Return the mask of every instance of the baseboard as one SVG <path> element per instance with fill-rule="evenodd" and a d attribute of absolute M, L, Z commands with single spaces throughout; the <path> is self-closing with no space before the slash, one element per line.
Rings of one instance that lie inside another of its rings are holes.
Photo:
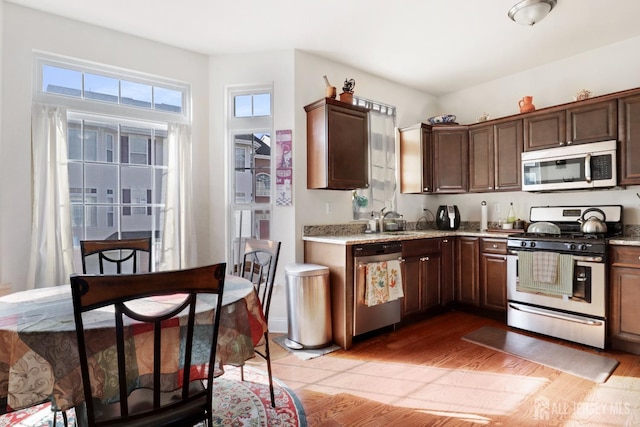
<path fill-rule="evenodd" d="M 271 317 L 269 321 L 269 332 L 272 333 L 287 333 L 288 331 L 288 325 L 287 318 L 277 318 Z"/>

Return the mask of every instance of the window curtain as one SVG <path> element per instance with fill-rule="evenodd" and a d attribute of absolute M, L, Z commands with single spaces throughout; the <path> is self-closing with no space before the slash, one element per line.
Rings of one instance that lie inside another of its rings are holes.
<path fill-rule="evenodd" d="M 167 170 L 164 182 L 165 188 L 165 210 L 161 251 L 160 258 L 160 270 L 170 270 L 196 267 L 196 253 L 192 193 L 192 153 L 191 126 L 183 124 L 169 124 L 168 130 L 167 165 Z"/>
<path fill-rule="evenodd" d="M 363 105 L 370 109 L 369 117 L 370 125 L 370 166 L 371 170 L 370 179 L 370 206 L 369 210 L 378 211 L 385 207 L 387 211 L 396 210 L 396 143 L 395 108 L 370 101 L 359 99 L 357 105 Z"/>
<path fill-rule="evenodd" d="M 68 284 L 70 276 L 73 272 L 73 245 L 71 223 L 67 158 L 67 116 L 65 108 L 38 104 L 32 106 L 32 216 L 31 249 L 26 287 L 29 289 Z"/>

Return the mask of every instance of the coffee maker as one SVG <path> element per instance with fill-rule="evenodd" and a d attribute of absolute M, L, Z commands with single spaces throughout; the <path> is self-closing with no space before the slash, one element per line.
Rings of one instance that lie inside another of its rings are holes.
<path fill-rule="evenodd" d="M 455 230 L 459 228 L 460 224 L 460 214 L 457 205 L 442 205 L 438 207 L 436 215 L 436 225 L 439 230 Z"/>

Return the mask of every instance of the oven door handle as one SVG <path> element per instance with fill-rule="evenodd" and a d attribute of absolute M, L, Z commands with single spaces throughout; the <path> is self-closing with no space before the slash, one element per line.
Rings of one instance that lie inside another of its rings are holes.
<path fill-rule="evenodd" d="M 603 325 L 603 322 L 595 319 L 589 319 L 565 313 L 561 313 L 543 309 L 524 306 L 516 305 L 509 303 L 509 307 L 515 310 L 521 311 L 526 313 L 544 316 L 573 322 L 591 326 L 599 326 Z"/>
<path fill-rule="evenodd" d="M 602 256 L 588 256 L 576 255 L 572 255 L 574 261 L 577 262 L 583 262 L 600 263 L 604 262 L 604 260 Z M 509 252 L 508 250 L 508 255 L 516 256 L 517 257 L 519 251 L 511 250 Z"/>

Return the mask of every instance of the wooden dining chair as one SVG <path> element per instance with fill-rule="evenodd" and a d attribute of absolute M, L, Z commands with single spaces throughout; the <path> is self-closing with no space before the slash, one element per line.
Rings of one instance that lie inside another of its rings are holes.
<path fill-rule="evenodd" d="M 149 236 L 148 238 L 136 238 L 109 240 L 84 240 L 80 242 L 83 272 L 85 274 L 91 273 L 87 267 L 97 261 L 98 265 L 98 269 L 95 273 L 103 274 L 108 273 L 137 273 L 139 264 L 146 268 L 141 272 L 150 272 L 152 263 L 152 240 Z M 122 270 L 126 265 L 127 271 Z M 115 271 L 112 269 L 115 265 Z"/>
<path fill-rule="evenodd" d="M 249 280 L 253 283 L 259 298 L 266 321 L 268 326 L 268 321 L 269 311 L 275 276 L 281 244 L 281 242 L 267 240 L 247 239 L 245 243 L 244 252 L 239 270 L 239 275 Z M 266 360 L 267 366 L 271 401 L 272 407 L 275 407 L 275 400 L 271 367 L 271 363 L 269 347 L 268 330 L 264 334 L 264 350 L 256 348 L 255 352 Z M 241 365 L 241 379 L 244 380 L 243 369 Z"/>
<path fill-rule="evenodd" d="M 85 402 L 75 410 L 79 426 L 188 426 L 204 420 L 208 426 L 212 425 L 212 393 L 215 365 L 215 357 L 220 319 L 226 264 L 222 263 L 204 267 L 174 271 L 119 275 L 71 275 L 71 285 L 81 373 Z M 113 310 L 113 352 L 115 373 L 103 370 L 94 353 L 97 344 L 104 346 L 104 342 L 93 342 L 84 327 L 83 317 L 104 309 Z M 159 297 L 184 293 L 182 302 L 159 313 L 141 309 L 136 311 L 129 303 L 141 298 Z M 196 303 L 203 293 L 217 294 L 211 330 L 199 320 L 196 331 Z M 153 344 L 153 351 L 149 353 L 149 360 L 144 359 L 145 366 L 152 367 L 152 372 L 139 374 L 139 350 L 133 341 L 136 334 L 144 334 L 143 340 Z M 101 392 L 106 389 L 96 385 L 97 378 L 108 381 L 109 376 L 116 378 L 108 386 L 117 388 L 113 398 L 116 402 L 105 402 L 92 396 L 92 391 Z M 169 365 L 182 367 L 176 382 L 162 369 L 165 356 Z M 178 327 L 179 344 L 172 338 L 173 334 L 165 328 Z M 205 378 L 191 378 L 198 372 L 203 373 L 202 366 L 208 366 Z M 181 346 L 176 356 L 176 345 Z"/>

